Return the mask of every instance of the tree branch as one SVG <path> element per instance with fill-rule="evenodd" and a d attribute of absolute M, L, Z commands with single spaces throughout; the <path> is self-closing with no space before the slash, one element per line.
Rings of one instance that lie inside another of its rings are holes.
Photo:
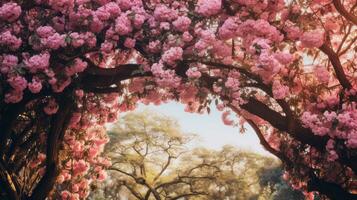
<path fill-rule="evenodd" d="M 343 67 L 339 59 L 339 56 L 328 46 L 324 43 L 319 49 L 326 54 L 331 62 L 332 65 L 336 74 L 336 76 L 343 88 L 347 89 L 351 89 L 352 87 L 351 83 L 349 81 L 346 76 L 345 71 L 344 73 Z"/>
<path fill-rule="evenodd" d="M 333 3 L 337 11 L 349 21 L 356 25 L 357 25 L 357 16 L 354 15 L 345 9 L 341 1 L 339 0 L 333 0 Z"/>
<path fill-rule="evenodd" d="M 313 173 L 311 176 L 310 174 L 310 179 L 307 184 L 308 191 L 317 191 L 322 194 L 326 195 L 329 199 L 334 200 L 357 200 L 357 194 L 353 194 L 346 191 L 337 184 L 325 181 L 316 177 Z"/>
<path fill-rule="evenodd" d="M 317 191 L 322 194 L 326 195 L 328 197 L 332 200 L 338 200 L 342 199 L 347 200 L 357 200 L 357 194 L 352 194 L 346 191 L 337 184 L 328 182 L 321 179 L 320 179 L 313 174 L 313 169 L 310 168 L 311 174 L 310 173 L 308 184 L 307 182 L 308 191 Z M 264 136 L 257 125 L 252 121 L 251 120 L 247 120 L 247 122 L 251 125 L 258 137 L 260 141 L 260 142 L 265 149 L 277 157 L 288 165 L 293 167 L 294 166 L 293 162 L 289 159 L 283 154 L 269 145 Z"/>
<path fill-rule="evenodd" d="M 70 119 L 70 115 L 73 107 L 73 102 L 72 98 L 71 98 L 66 95 L 68 91 L 61 95 L 56 98 L 59 103 L 59 108 L 60 108 L 55 116 L 53 116 L 49 133 L 47 137 L 47 142 L 46 147 L 47 145 L 46 156 L 46 171 L 33 191 L 31 195 L 28 199 L 31 200 L 38 200 L 45 199 L 54 186 L 55 182 L 58 172 L 58 158 L 59 148 L 61 143 L 63 139 L 63 136 L 65 132 Z"/>
<path fill-rule="evenodd" d="M 191 193 L 190 193 L 179 195 L 170 199 L 171 200 L 177 200 L 184 197 L 192 196 L 207 195 L 207 193 L 201 192 L 193 192 Z"/>

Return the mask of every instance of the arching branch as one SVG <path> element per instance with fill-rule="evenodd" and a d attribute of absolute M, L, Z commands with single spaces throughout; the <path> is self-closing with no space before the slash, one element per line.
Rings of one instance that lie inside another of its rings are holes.
<path fill-rule="evenodd" d="M 349 21 L 356 25 L 357 25 L 357 16 L 354 15 L 345 9 L 345 8 L 340 0 L 333 0 L 333 4 L 338 12 L 343 16 Z"/>
<path fill-rule="evenodd" d="M 357 194 L 354 194 L 350 193 L 342 188 L 337 184 L 328 182 L 319 178 L 313 173 L 313 169 L 309 169 L 311 172 L 309 176 L 309 181 L 307 185 L 309 191 L 317 191 L 325 195 L 331 199 L 332 200 L 346 199 L 347 200 L 356 200 L 357 198 Z M 269 145 L 264 136 L 257 125 L 251 120 L 247 120 L 247 121 L 251 126 L 254 130 L 258 137 L 260 141 L 260 142 L 265 149 L 277 157 L 288 165 L 293 166 L 294 166 L 293 162 L 283 154 Z"/>

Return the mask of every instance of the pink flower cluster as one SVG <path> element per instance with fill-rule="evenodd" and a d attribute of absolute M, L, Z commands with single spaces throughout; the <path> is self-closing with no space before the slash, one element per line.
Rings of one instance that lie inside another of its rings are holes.
<path fill-rule="evenodd" d="M 84 61 L 78 58 L 77 57 L 74 61 L 74 63 L 72 65 L 65 68 L 65 72 L 67 76 L 72 76 L 77 73 L 83 72 L 87 67 L 87 62 Z"/>
<path fill-rule="evenodd" d="M 115 24 L 115 31 L 120 35 L 126 35 L 133 31 L 133 29 L 131 21 L 127 15 L 123 13 L 116 19 Z"/>
<path fill-rule="evenodd" d="M 2 60 L 0 67 L 0 72 L 4 74 L 6 74 L 12 71 L 18 63 L 18 58 L 16 56 L 12 55 L 3 55 Z"/>
<path fill-rule="evenodd" d="M 93 48 L 96 44 L 96 37 L 93 32 L 88 32 L 82 33 L 74 32 L 69 35 L 69 36 L 71 39 L 71 45 L 76 48 L 81 47 L 84 45 L 86 45 L 91 48 L 92 46 Z"/>
<path fill-rule="evenodd" d="M 183 32 L 187 31 L 189 28 L 191 23 L 191 19 L 185 16 L 181 16 L 179 17 L 172 23 L 176 30 Z"/>
<path fill-rule="evenodd" d="M 175 88 L 179 86 L 181 81 L 181 78 L 177 76 L 174 70 L 166 69 L 165 71 L 164 66 L 161 62 L 159 63 L 154 63 L 151 67 L 151 71 L 156 78 L 155 79 L 155 80 L 159 86 L 164 87 L 166 87 Z"/>
<path fill-rule="evenodd" d="M 224 124 L 228 126 L 232 126 L 234 123 L 234 121 L 230 119 L 229 120 L 230 113 L 231 115 L 230 111 L 226 111 L 222 113 L 222 120 Z"/>
<path fill-rule="evenodd" d="M 27 88 L 27 80 L 23 77 L 19 75 L 10 75 L 7 80 L 7 81 L 12 88 L 12 90 L 8 93 L 5 96 L 5 102 L 8 103 L 16 103 L 22 100 L 23 95 L 23 91 Z"/>
<path fill-rule="evenodd" d="M 272 85 L 272 89 L 273 95 L 275 99 L 283 99 L 288 96 L 289 92 L 289 87 L 282 84 L 281 83 L 279 80 L 274 80 Z"/>
<path fill-rule="evenodd" d="M 307 48 L 312 48 L 316 47 L 317 48 L 323 45 L 325 37 L 324 33 L 322 31 L 318 30 L 314 30 L 314 31 L 305 32 L 300 38 L 300 40 L 303 46 Z"/>
<path fill-rule="evenodd" d="M 222 5 L 222 0 L 198 0 L 195 11 L 200 14 L 207 17 L 217 14 L 220 12 Z"/>
<path fill-rule="evenodd" d="M 167 64 L 172 66 L 176 64 L 177 61 L 182 60 L 183 52 L 182 48 L 178 47 L 171 47 L 169 50 L 165 51 L 163 55 L 162 56 L 162 61 Z"/>
<path fill-rule="evenodd" d="M 9 2 L 4 4 L 0 7 L 0 19 L 5 21 L 12 22 L 18 19 L 21 14 L 22 11 L 20 6 L 16 3 Z"/>
<path fill-rule="evenodd" d="M 186 71 L 186 75 L 190 78 L 197 79 L 195 78 L 200 78 L 201 76 L 201 72 L 196 68 L 191 68 Z"/>
<path fill-rule="evenodd" d="M 335 138 L 342 139 L 346 141 L 346 146 L 350 148 L 357 148 L 357 108 L 355 103 L 349 104 L 343 104 L 343 108 L 337 113 L 334 111 L 326 111 L 322 114 L 315 113 L 315 114 L 308 111 L 303 113 L 301 118 L 303 122 L 305 127 L 309 127 L 317 135 L 323 136 L 326 135 L 330 136 L 331 138 Z"/>
<path fill-rule="evenodd" d="M 61 47 L 62 47 L 66 46 L 65 39 L 66 36 L 64 34 L 62 35 L 58 34 L 51 26 L 42 26 L 37 29 L 36 32 L 40 38 L 41 44 L 44 48 L 54 49 L 55 50 Z"/>
<path fill-rule="evenodd" d="M 318 65 L 319 66 L 315 66 L 314 70 L 314 74 L 321 83 L 325 84 L 329 83 L 330 78 L 330 74 L 328 70 L 324 66 Z"/>
<path fill-rule="evenodd" d="M 197 87 L 191 84 L 185 84 L 187 85 L 183 85 L 179 88 L 180 102 L 186 105 L 185 107 L 185 111 L 190 113 L 197 112 L 198 110 L 199 105 L 197 95 L 199 91 Z"/>
<path fill-rule="evenodd" d="M 172 21 L 178 17 L 178 15 L 177 11 L 170 8 L 163 4 L 160 4 L 156 6 L 154 11 L 153 16 L 156 20 L 160 22 L 167 21 Z"/>
<path fill-rule="evenodd" d="M 36 73 L 42 71 L 42 72 L 49 68 L 50 54 L 46 52 L 41 54 L 35 55 L 27 59 L 26 58 L 24 62 L 26 66 L 31 73 Z"/>
<path fill-rule="evenodd" d="M 230 39 L 236 36 L 236 32 L 237 32 L 239 27 L 237 23 L 237 19 L 231 17 L 227 19 L 219 29 L 219 36 L 223 39 Z"/>
<path fill-rule="evenodd" d="M 18 38 L 9 31 L 6 31 L 0 34 L 0 45 L 1 45 L 8 48 L 13 51 L 17 50 L 22 44 L 22 40 L 19 38 Z"/>

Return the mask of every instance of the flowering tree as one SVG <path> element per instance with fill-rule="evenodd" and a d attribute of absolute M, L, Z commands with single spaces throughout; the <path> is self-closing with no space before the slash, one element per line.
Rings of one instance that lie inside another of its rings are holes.
<path fill-rule="evenodd" d="M 239 0 L 187 0 L 183 1 L 165 0 L 37 0 L 33 1 L 15 0 L 1 0 L 0 15 L 0 59 L 1 63 L 0 108 L 0 195 L 9 199 L 44 199 L 48 196 L 53 198 L 72 199 L 86 198 L 90 182 L 104 179 L 104 169 L 110 165 L 110 161 L 99 154 L 108 140 L 103 125 L 107 122 L 114 122 L 118 112 L 134 109 L 137 102 L 158 104 L 170 100 L 175 100 L 187 105 L 186 112 L 210 112 L 208 107 L 213 100 L 223 112 L 222 118 L 225 124 L 233 126 L 237 122 L 229 118 L 231 110 L 238 114 L 241 122 L 248 122 L 253 126 L 265 147 L 284 162 L 292 184 L 308 191 L 316 191 L 332 199 L 355 199 L 357 160 L 357 114 L 356 42 L 357 6 L 355 0 L 298 0 L 294 1 L 274 0 L 257 1 Z"/>

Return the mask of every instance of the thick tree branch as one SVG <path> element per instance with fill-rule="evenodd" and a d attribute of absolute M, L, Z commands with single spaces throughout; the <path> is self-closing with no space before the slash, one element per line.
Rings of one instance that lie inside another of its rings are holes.
<path fill-rule="evenodd" d="M 58 155 L 61 143 L 68 124 L 70 119 L 70 115 L 73 107 L 73 102 L 72 98 L 68 97 L 65 92 L 64 94 L 59 96 L 56 98 L 59 105 L 59 109 L 57 113 L 52 119 L 51 126 L 49 133 L 47 137 L 47 141 L 46 146 L 47 146 L 46 155 L 46 171 L 42 178 L 34 189 L 31 195 L 28 199 L 31 200 L 41 200 L 46 198 L 53 187 L 58 173 Z"/>
<path fill-rule="evenodd" d="M 305 144 L 308 144 L 320 150 L 324 150 L 328 139 L 329 138 L 325 137 L 317 136 L 312 133 L 310 129 L 304 128 L 297 123 L 293 133 L 289 132 L 289 127 L 288 123 L 287 118 L 283 116 L 279 113 L 269 108 L 268 106 L 254 98 L 250 98 L 245 104 L 240 105 L 240 107 L 249 112 L 263 119 L 271 124 L 272 126 L 281 131 L 288 132 L 290 136 Z"/>
<path fill-rule="evenodd" d="M 310 191 L 317 191 L 322 194 L 326 195 L 328 197 L 332 200 L 338 200 L 342 199 L 347 200 L 356 200 L 357 198 L 357 194 L 352 194 L 346 191 L 337 184 L 328 182 L 318 178 L 313 172 L 313 169 L 308 169 L 312 172 L 311 173 L 309 177 L 309 181 L 307 184 L 309 192 Z M 257 125 L 252 121 L 251 120 L 247 120 L 247 122 L 251 125 L 258 137 L 260 141 L 260 142 L 265 149 L 277 157 L 288 165 L 293 167 L 294 166 L 293 162 L 289 159 L 283 154 L 269 145 L 264 136 Z"/>
<path fill-rule="evenodd" d="M 345 8 L 340 0 L 333 0 L 333 3 L 337 11 L 349 21 L 356 25 L 357 25 L 357 16 L 354 15 L 345 9 Z"/>
<path fill-rule="evenodd" d="M 313 174 L 311 176 L 310 174 L 310 179 L 307 184 L 308 188 L 308 191 L 317 191 L 325 195 L 332 200 L 357 200 L 357 194 L 353 194 L 346 191 L 337 184 L 325 181 L 318 178 Z"/>
<path fill-rule="evenodd" d="M 143 198 L 140 193 L 137 192 L 124 181 L 124 182 L 121 183 L 135 196 L 135 197 L 140 200 L 143 200 Z"/>
<path fill-rule="evenodd" d="M 339 59 L 339 57 L 327 44 L 323 44 L 320 48 L 320 50 L 326 54 L 331 62 L 332 65 L 334 69 L 336 76 L 343 88 L 347 89 L 351 89 L 352 87 L 351 83 L 349 81 L 346 76 L 345 71 L 344 73 L 343 67 Z"/>

